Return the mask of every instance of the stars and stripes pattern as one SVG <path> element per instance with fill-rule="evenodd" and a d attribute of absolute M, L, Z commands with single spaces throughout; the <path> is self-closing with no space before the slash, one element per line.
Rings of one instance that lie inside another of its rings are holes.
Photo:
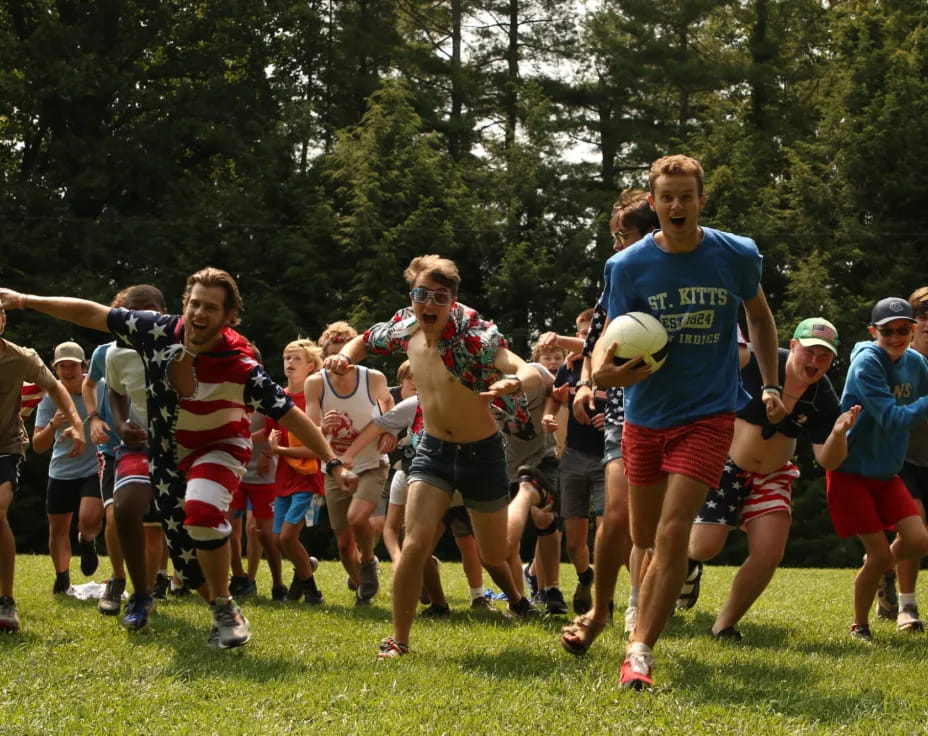
<path fill-rule="evenodd" d="M 171 384 L 168 371 L 172 362 L 184 356 L 182 317 L 116 308 L 109 312 L 108 324 L 119 345 L 137 350 L 146 370 L 150 471 L 154 497 L 178 576 L 192 589 L 203 583 L 193 541 L 184 525 L 190 526 L 190 513 L 197 512 L 200 522 L 205 519 L 216 528 L 217 538 L 224 536 L 225 510 L 251 455 L 249 412 L 256 410 L 277 420 L 292 408 L 293 402 L 256 362 L 246 340 L 231 328 L 223 331 L 222 338 L 212 351 L 196 355 L 194 366 L 196 387 L 191 397 L 180 397 Z M 188 480 L 198 486 L 188 510 L 185 504 Z"/>
<path fill-rule="evenodd" d="M 791 511 L 791 484 L 801 475 L 798 467 L 790 461 L 771 474 L 759 474 L 743 470 L 729 458 L 725 465 L 719 488 L 710 490 L 694 523 L 719 524 L 734 528 L 743 526 L 753 519 L 773 511 Z"/>

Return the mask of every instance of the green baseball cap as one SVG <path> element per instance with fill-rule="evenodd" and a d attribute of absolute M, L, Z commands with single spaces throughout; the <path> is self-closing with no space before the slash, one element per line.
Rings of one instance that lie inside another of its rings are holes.
<path fill-rule="evenodd" d="M 837 356 L 838 337 L 836 328 L 832 323 L 822 318 L 808 318 L 799 323 L 795 329 L 793 336 L 804 347 L 820 346 L 828 348 Z"/>

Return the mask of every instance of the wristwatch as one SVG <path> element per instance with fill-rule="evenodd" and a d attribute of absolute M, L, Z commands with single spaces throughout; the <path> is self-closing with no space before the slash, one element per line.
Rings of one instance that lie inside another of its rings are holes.
<path fill-rule="evenodd" d="M 588 380 L 581 380 L 583 381 L 578 381 L 576 385 L 576 388 L 584 387 L 588 387 L 592 388 L 594 386 L 593 385 L 592 381 Z"/>
<path fill-rule="evenodd" d="M 322 472 L 327 475 L 332 476 L 332 472 L 334 468 L 343 465 L 343 461 L 336 457 L 322 463 Z"/>

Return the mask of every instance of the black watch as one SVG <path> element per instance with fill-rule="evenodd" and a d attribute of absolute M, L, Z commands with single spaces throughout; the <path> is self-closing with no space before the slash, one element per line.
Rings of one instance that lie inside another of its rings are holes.
<path fill-rule="evenodd" d="M 322 463 L 322 472 L 327 475 L 331 476 L 334 468 L 339 466 L 343 466 L 343 462 L 340 458 L 336 457 Z"/>
<path fill-rule="evenodd" d="M 581 380 L 583 381 L 578 381 L 576 385 L 576 388 L 584 387 L 584 386 L 592 388 L 594 386 L 593 385 L 592 381 L 588 380 Z"/>

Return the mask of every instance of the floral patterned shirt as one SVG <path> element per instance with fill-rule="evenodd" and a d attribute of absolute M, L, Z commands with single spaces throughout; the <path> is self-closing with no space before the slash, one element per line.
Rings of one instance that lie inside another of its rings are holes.
<path fill-rule="evenodd" d="M 438 342 L 439 355 L 448 371 L 465 387 L 475 392 L 485 391 L 504 375 L 495 365 L 495 357 L 499 347 L 507 347 L 507 343 L 494 322 L 483 320 L 475 310 L 457 302 L 452 302 L 448 321 Z M 386 355 L 396 352 L 407 352 L 409 342 L 418 325 L 413 309 L 406 307 L 396 312 L 391 320 L 374 325 L 363 334 L 364 343 L 373 355 Z M 521 424 L 531 423 L 526 396 L 522 391 L 492 400 L 494 408 Z"/>

